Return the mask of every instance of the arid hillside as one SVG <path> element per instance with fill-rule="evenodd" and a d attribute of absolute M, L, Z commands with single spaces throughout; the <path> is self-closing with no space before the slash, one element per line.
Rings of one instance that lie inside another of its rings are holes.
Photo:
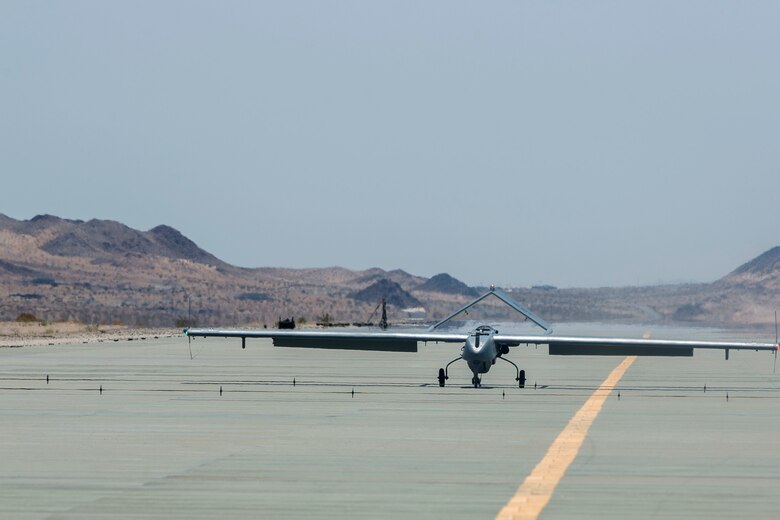
<path fill-rule="evenodd" d="M 387 300 L 390 321 L 438 320 L 485 288 L 472 288 L 444 273 L 428 279 L 397 270 L 370 269 L 360 272 L 337 267 L 315 269 L 241 268 L 224 263 L 169 226 L 159 226 L 147 231 L 137 231 L 117 222 L 101 220 L 79 221 L 43 215 L 24 222 L 0 215 L 0 320 L 14 320 L 23 312 L 48 321 L 77 320 L 83 323 L 159 326 L 183 325 L 188 319 L 200 325 L 274 325 L 279 318 L 293 317 L 299 322 L 362 322 L 379 319 L 374 312 L 383 297 Z M 510 289 L 516 298 L 550 321 L 606 321 L 690 323 L 727 326 L 772 324 L 775 309 L 780 305 L 780 247 L 774 248 L 713 283 L 661 286 L 588 289 L 558 289 L 550 286 Z M 509 316 L 500 307 L 488 305 L 483 312 L 494 317 Z"/>
<path fill-rule="evenodd" d="M 388 294 L 390 314 L 398 320 L 408 318 L 401 309 L 420 304 L 412 293 L 429 280 L 399 270 L 387 271 L 377 268 L 361 271 L 353 271 L 341 268 L 303 269 L 268 268 L 246 269 L 229 265 L 199 248 L 191 241 L 170 227 L 160 226 L 145 232 L 132 229 L 118 222 L 95 220 L 84 222 L 45 215 L 21 222 L 0 214 L 0 320 L 12 320 L 24 312 L 49 321 L 76 320 L 87 323 L 170 326 L 190 320 L 201 325 L 237 324 L 272 325 L 281 317 L 294 317 L 299 321 L 313 322 L 327 320 L 334 322 L 367 321 L 382 298 L 382 287 L 396 287 L 393 295 Z M 427 289 L 422 294 L 430 313 L 467 301 L 467 296 Z"/>

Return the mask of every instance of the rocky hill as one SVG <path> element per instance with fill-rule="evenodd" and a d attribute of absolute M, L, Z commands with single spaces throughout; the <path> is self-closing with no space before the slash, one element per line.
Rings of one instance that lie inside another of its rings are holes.
<path fill-rule="evenodd" d="M 78 221 L 43 215 L 23 222 L 0 214 L 0 320 L 13 320 L 23 311 L 49 321 L 76 319 L 86 323 L 169 326 L 190 321 L 203 325 L 271 325 L 280 317 L 294 316 L 298 322 L 313 322 L 326 315 L 336 321 L 363 321 L 384 296 L 389 304 L 388 312 L 391 321 L 406 307 L 424 307 L 427 320 L 439 319 L 480 293 L 443 272 L 429 279 L 397 270 L 386 271 L 380 268 L 354 271 L 338 267 L 316 269 L 242 268 L 227 264 L 201 248 L 173 228 L 164 225 L 142 232 L 113 221 L 102 220 Z M 606 321 L 684 323 L 727 326 L 772 324 L 775 309 L 780 307 L 780 246 L 751 260 L 714 283 L 640 287 L 585 289 L 558 289 L 550 286 L 511 289 L 516 298 L 550 321 Z M 500 318 L 506 310 L 488 305 L 487 314 Z"/>
<path fill-rule="evenodd" d="M 428 280 L 416 287 L 417 291 L 434 292 L 466 296 L 471 298 L 475 298 L 479 296 L 479 292 L 475 289 L 470 287 L 446 273 L 440 273 L 432 277 Z"/>
<path fill-rule="evenodd" d="M 15 220 L 0 213 L 0 320 L 14 320 L 22 311 L 50 321 L 76 319 L 86 323 L 122 323 L 130 325 L 172 325 L 190 320 L 203 325 L 271 325 L 281 316 L 294 316 L 299 321 L 313 321 L 326 314 L 336 321 L 363 320 L 385 296 L 388 300 L 390 316 L 405 307 L 426 305 L 431 315 L 461 302 L 462 298 L 444 293 L 427 293 L 424 305 L 409 292 L 427 280 L 400 270 L 387 271 L 377 268 L 355 271 L 337 267 L 320 269 L 242 268 L 227 264 L 204 250 L 173 228 L 162 225 L 147 231 L 139 231 L 114 221 L 100 220 L 80 221 L 42 215 L 26 221 Z"/>
<path fill-rule="evenodd" d="M 748 278 L 773 278 L 777 279 L 777 274 L 780 273 L 780 245 L 767 251 L 750 261 L 742 265 L 729 274 L 723 279 L 733 281 L 742 280 Z"/>
<path fill-rule="evenodd" d="M 422 303 L 402 288 L 398 283 L 386 278 L 382 278 L 366 288 L 349 295 L 356 300 L 369 303 L 380 301 L 384 299 L 388 305 L 392 305 L 401 309 L 413 307 L 421 307 Z"/>
<path fill-rule="evenodd" d="M 171 227 L 162 225 L 145 232 L 138 231 L 115 221 L 101 220 L 80 221 L 62 219 L 48 215 L 35 216 L 31 221 L 15 221 L 5 216 L 0 222 L 0 229 L 6 229 L 20 235 L 46 237 L 39 246 L 43 252 L 62 257 L 80 257 L 111 260 L 120 255 L 133 255 L 156 256 L 174 259 L 184 259 L 217 265 L 224 264 L 219 259 L 197 247 L 193 242 Z"/>

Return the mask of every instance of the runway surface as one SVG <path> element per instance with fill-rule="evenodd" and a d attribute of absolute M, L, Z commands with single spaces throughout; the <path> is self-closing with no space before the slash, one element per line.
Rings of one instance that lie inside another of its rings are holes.
<path fill-rule="evenodd" d="M 185 338 L 0 350 L 0 518 L 211 517 L 234 518 L 492 518 L 510 500 L 578 410 L 624 358 L 548 356 L 545 348 L 515 348 L 509 356 L 528 372 L 528 387 L 515 388 L 513 367 L 499 363 L 484 377 L 482 389 L 473 389 L 464 363 L 453 364 L 447 388 L 439 388 L 435 379 L 438 368 L 458 355 L 460 346 L 428 344 L 415 354 L 273 348 L 268 340 L 249 341 L 245 351 L 238 341 L 200 339 L 192 343 L 192 361 Z M 780 518 L 780 376 L 773 374 L 770 353 L 732 352 L 728 362 L 717 352 L 697 352 L 694 358 L 640 358 L 633 363 L 607 399 L 540 518 Z"/>

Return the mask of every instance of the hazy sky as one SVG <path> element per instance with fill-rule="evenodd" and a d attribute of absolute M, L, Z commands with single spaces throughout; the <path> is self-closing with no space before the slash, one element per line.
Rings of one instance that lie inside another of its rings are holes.
<path fill-rule="evenodd" d="M 21 220 L 44 212 L 68 218 L 117 220 L 141 230 L 168 223 L 223 260 L 243 266 L 398 268 L 427 277 L 445 271 L 470 284 L 600 286 L 714 280 L 780 241 L 780 1 L 607 2 L 315 1 L 191 1 L 63 2 L 2 0 L 0 10 L 0 212 Z"/>

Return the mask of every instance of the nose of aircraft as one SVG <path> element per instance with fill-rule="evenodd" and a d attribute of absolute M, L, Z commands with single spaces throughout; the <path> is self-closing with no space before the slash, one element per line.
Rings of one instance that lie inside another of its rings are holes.
<path fill-rule="evenodd" d="M 491 365 L 481 360 L 471 360 L 467 362 L 469 368 L 473 373 L 478 374 L 483 374 L 489 371 Z"/>
<path fill-rule="evenodd" d="M 491 339 L 477 334 L 468 337 L 462 356 L 467 362 L 471 370 L 476 373 L 483 373 L 487 372 L 494 361 L 495 355 L 495 349 L 491 347 Z"/>

